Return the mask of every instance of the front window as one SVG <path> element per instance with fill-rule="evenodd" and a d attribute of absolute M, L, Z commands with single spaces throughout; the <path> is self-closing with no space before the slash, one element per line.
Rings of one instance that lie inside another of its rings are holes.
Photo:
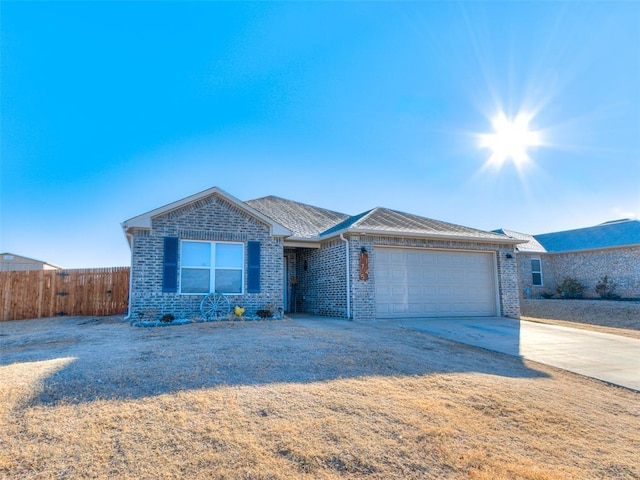
<path fill-rule="evenodd" d="M 542 268 L 540 259 L 531 259 L 532 281 L 533 286 L 543 286 Z"/>
<path fill-rule="evenodd" d="M 234 294 L 243 294 L 244 262 L 244 245 L 240 243 L 189 241 L 181 241 L 181 294 L 205 294 L 209 293 Z"/>

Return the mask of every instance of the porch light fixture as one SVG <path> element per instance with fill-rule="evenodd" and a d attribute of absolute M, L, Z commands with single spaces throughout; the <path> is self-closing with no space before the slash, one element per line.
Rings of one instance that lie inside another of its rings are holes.
<path fill-rule="evenodd" d="M 506 258 L 508 259 L 512 259 L 513 257 L 513 255 L 509 252 L 508 251 L 505 255 Z"/>

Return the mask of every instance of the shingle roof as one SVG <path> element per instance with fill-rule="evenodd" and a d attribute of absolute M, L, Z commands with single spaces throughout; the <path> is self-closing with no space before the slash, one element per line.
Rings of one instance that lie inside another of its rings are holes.
<path fill-rule="evenodd" d="M 337 223 L 349 218 L 349 215 L 289 200 L 275 196 L 269 196 L 251 200 L 245 202 L 250 206 L 293 232 L 295 237 L 307 238 L 316 236 Z"/>
<path fill-rule="evenodd" d="M 490 239 L 498 241 L 503 241 L 507 238 L 503 235 L 462 226 L 380 207 L 378 207 L 350 218 L 321 233 L 323 237 L 333 234 L 339 231 L 348 229 L 356 231 L 405 234 L 414 234 L 428 236 L 464 237 L 471 239 Z"/>
<path fill-rule="evenodd" d="M 411 234 L 422 236 L 435 236 L 458 237 L 502 241 L 510 239 L 504 235 L 479 230 L 380 207 L 375 208 L 353 216 L 274 196 L 269 196 L 246 201 L 249 206 L 295 233 L 293 238 L 326 238 L 343 231 L 351 231 L 389 233 L 398 235 Z"/>
<path fill-rule="evenodd" d="M 538 235 L 534 235 L 535 239 L 549 252 L 559 252 L 596 249 L 626 246 L 631 245 L 640 245 L 640 220 L 625 219 L 605 223 L 600 225 L 579 229 Z"/>
<path fill-rule="evenodd" d="M 533 235 L 522 233 L 504 229 L 500 229 L 492 231 L 494 232 L 502 234 L 515 239 L 524 241 L 526 243 L 519 244 L 516 248 L 517 251 L 524 252 L 546 252 L 545 248 L 539 243 Z"/>
<path fill-rule="evenodd" d="M 322 232 L 321 233 L 322 236 L 328 236 L 336 232 L 342 231 L 351 227 L 356 223 L 362 218 L 372 212 L 372 210 L 369 210 L 357 215 L 351 216 L 347 218 L 341 222 Z"/>

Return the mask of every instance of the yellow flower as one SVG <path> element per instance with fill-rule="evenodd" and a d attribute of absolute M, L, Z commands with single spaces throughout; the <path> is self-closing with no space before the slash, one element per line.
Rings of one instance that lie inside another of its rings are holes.
<path fill-rule="evenodd" d="M 244 313 L 246 309 L 246 308 L 238 306 L 235 306 L 234 311 L 234 312 L 236 316 L 241 317 Z"/>

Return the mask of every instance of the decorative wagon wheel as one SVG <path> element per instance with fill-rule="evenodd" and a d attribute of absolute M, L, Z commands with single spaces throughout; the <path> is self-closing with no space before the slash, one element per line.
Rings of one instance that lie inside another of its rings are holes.
<path fill-rule="evenodd" d="M 204 297 L 201 302 L 200 306 L 200 310 L 203 317 L 206 320 L 218 319 L 227 316 L 230 312 L 230 303 L 226 296 L 217 293 L 213 293 Z"/>

